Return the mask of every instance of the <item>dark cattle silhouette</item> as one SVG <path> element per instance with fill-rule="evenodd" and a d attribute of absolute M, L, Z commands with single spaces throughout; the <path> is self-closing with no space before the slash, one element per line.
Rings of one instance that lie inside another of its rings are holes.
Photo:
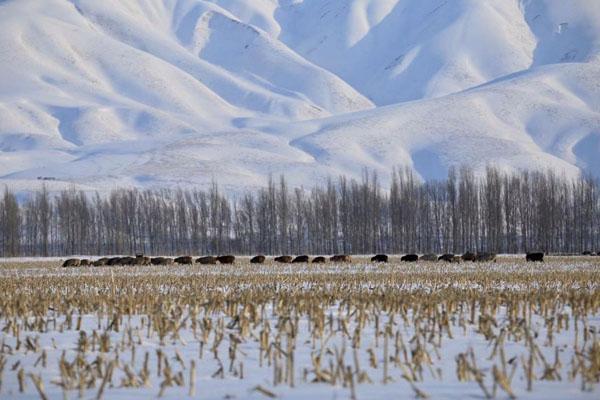
<path fill-rule="evenodd" d="M 419 258 L 422 261 L 437 262 L 438 260 L 438 256 L 435 254 L 425 254 Z"/>
<path fill-rule="evenodd" d="M 286 255 L 282 255 L 274 258 L 274 261 L 280 263 L 291 263 L 293 259 L 291 256 Z"/>
<path fill-rule="evenodd" d="M 80 261 L 79 259 L 71 258 L 73 259 L 68 259 L 63 262 L 62 267 L 77 267 L 80 265 Z"/>
<path fill-rule="evenodd" d="M 325 257 L 321 256 L 319 256 L 315 257 L 312 261 L 312 263 L 325 263 L 326 261 Z"/>
<path fill-rule="evenodd" d="M 351 262 L 352 260 L 350 256 L 348 255 L 335 255 L 331 257 L 330 256 L 330 261 L 333 262 Z"/>
<path fill-rule="evenodd" d="M 173 263 L 173 261 L 171 258 L 163 257 L 153 257 L 155 258 L 151 258 L 151 264 L 154 265 L 169 265 Z"/>
<path fill-rule="evenodd" d="M 371 262 L 387 263 L 388 261 L 388 256 L 384 254 L 377 254 L 371 258 Z"/>
<path fill-rule="evenodd" d="M 496 259 L 497 257 L 495 253 L 478 253 L 473 261 L 478 262 L 494 262 L 498 261 Z"/>
<path fill-rule="evenodd" d="M 531 252 L 526 254 L 526 261 L 529 262 L 543 262 L 544 260 L 544 253 L 542 252 Z"/>
<path fill-rule="evenodd" d="M 587 256 L 593 255 L 594 254 L 590 251 L 584 251 L 583 250 L 582 255 Z"/>
<path fill-rule="evenodd" d="M 126 257 L 121 257 L 119 261 L 119 265 L 127 266 L 134 265 L 135 265 L 135 258 L 133 257 L 128 256 Z"/>
<path fill-rule="evenodd" d="M 145 257 L 142 255 L 136 255 L 136 256 L 133 262 L 133 265 L 141 266 L 150 265 L 150 259 L 149 257 Z"/>
<path fill-rule="evenodd" d="M 109 259 L 105 257 L 103 257 L 93 262 L 92 265 L 97 267 L 98 266 L 103 266 L 107 265 L 107 263 Z"/>
<path fill-rule="evenodd" d="M 418 261 L 418 255 L 414 254 L 409 254 L 402 256 L 401 259 L 402 262 L 414 262 Z"/>
<path fill-rule="evenodd" d="M 301 255 L 296 257 L 295 257 L 292 262 L 293 263 L 307 263 L 311 260 L 309 260 L 309 256 L 305 255 Z"/>
<path fill-rule="evenodd" d="M 217 258 L 213 256 L 205 256 L 197 259 L 196 262 L 202 264 L 206 265 L 209 264 L 217 264 Z"/>
<path fill-rule="evenodd" d="M 254 257 L 250 260 L 250 263 L 257 264 L 261 264 L 265 262 L 266 257 L 263 255 L 258 255 Z"/>
<path fill-rule="evenodd" d="M 464 261 L 475 261 L 477 256 L 476 254 L 469 251 L 468 251 L 462 255 L 461 258 Z"/>
<path fill-rule="evenodd" d="M 81 259 L 80 262 L 80 266 L 90 266 L 91 264 L 90 260 L 88 259 Z"/>
<path fill-rule="evenodd" d="M 141 266 L 145 264 L 144 263 L 143 257 L 138 257 L 136 256 L 133 260 L 131 265 L 137 266 Z"/>
<path fill-rule="evenodd" d="M 225 255 L 217 257 L 217 260 L 222 264 L 234 264 L 235 262 L 235 256 L 231 255 Z"/>
<path fill-rule="evenodd" d="M 181 265 L 192 265 L 193 263 L 193 258 L 190 256 L 181 256 L 174 259 L 174 262 Z"/>
<path fill-rule="evenodd" d="M 112 257 L 110 258 L 109 258 L 106 264 L 106 265 L 111 266 L 121 265 L 120 264 L 121 257 Z"/>
<path fill-rule="evenodd" d="M 451 254 L 447 253 L 449 254 L 444 254 L 438 257 L 438 261 L 443 261 L 451 263 L 458 262 L 459 262 L 460 258 L 461 257 L 458 257 L 458 261 L 455 257 L 454 254 Z"/>

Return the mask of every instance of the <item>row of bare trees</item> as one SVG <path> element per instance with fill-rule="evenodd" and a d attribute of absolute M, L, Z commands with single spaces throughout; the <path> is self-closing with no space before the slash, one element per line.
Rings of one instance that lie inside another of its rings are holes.
<path fill-rule="evenodd" d="M 284 178 L 271 179 L 267 187 L 241 196 L 225 196 L 215 183 L 209 190 L 117 190 L 106 196 L 69 190 L 51 194 L 45 188 L 21 201 L 7 188 L 0 200 L 0 256 L 41 256 L 79 254 L 219 254 L 292 253 L 296 254 L 445 252 L 484 251 L 513 253 L 537 250 L 548 252 L 578 253 L 587 250 L 600 251 L 600 184 L 593 178 L 584 176 L 573 180 L 548 172 L 524 172 L 507 175 L 489 167 L 484 176 L 477 176 L 468 168 L 450 169 L 447 180 L 421 182 L 408 170 L 394 171 L 389 190 L 382 189 L 376 175 L 366 172 L 360 182 L 342 177 L 308 189 L 289 189 Z"/>

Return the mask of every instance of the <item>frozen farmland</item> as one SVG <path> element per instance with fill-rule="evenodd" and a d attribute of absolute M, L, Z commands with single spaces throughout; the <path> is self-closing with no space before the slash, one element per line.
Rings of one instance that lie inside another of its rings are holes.
<path fill-rule="evenodd" d="M 82 398 L 89 399 L 110 398 L 295 399 L 304 398 L 347 399 L 428 398 L 520 398 L 533 399 L 598 398 L 600 374 L 600 257 L 549 257 L 544 264 L 525 263 L 521 257 L 499 257 L 496 263 L 439 264 L 431 262 L 401 263 L 393 256 L 388 264 L 374 264 L 359 258 L 348 264 L 251 265 L 244 258 L 231 265 L 59 268 L 59 260 L 0 262 L 0 398 Z"/>

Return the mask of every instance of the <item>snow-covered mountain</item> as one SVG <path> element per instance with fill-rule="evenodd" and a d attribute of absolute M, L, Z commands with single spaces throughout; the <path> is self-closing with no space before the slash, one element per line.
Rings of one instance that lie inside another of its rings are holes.
<path fill-rule="evenodd" d="M 20 191 L 40 186 L 38 177 L 50 177 L 50 188 L 70 186 L 103 190 L 125 185 L 150 186 L 206 185 L 214 180 L 235 191 L 265 184 L 269 174 L 285 173 L 294 185 L 311 185 L 327 175 L 359 176 L 365 167 L 379 171 L 384 183 L 392 167 L 411 166 L 424 178 L 442 178 L 450 165 L 467 164 L 481 171 L 490 163 L 505 169 L 550 168 L 572 176 L 583 169 L 600 176 L 600 0 L 21 0 L 0 0 L 0 181 Z"/>

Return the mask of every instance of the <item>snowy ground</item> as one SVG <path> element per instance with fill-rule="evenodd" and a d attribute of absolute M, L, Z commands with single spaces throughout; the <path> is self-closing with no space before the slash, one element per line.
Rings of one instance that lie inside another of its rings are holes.
<path fill-rule="evenodd" d="M 427 263 L 419 265 L 375 265 L 362 262 L 348 265 L 300 266 L 214 266 L 63 269 L 43 263 L 24 262 L 27 266 L 4 263 L 0 267 L 0 285 L 6 296 L 0 302 L 0 360 L 5 361 L 0 394 L 2 398 L 40 398 L 28 374 L 40 374 L 47 398 L 63 398 L 64 367 L 80 356 L 80 362 L 73 364 L 73 377 L 97 375 L 93 383 L 85 380 L 82 398 L 95 398 L 100 390 L 103 374 L 110 360 L 115 360 L 113 374 L 102 391 L 105 398 L 145 398 L 158 396 L 167 374 L 180 377 L 182 386 L 164 387 L 163 398 L 189 398 L 191 377 L 196 397 L 210 399 L 268 398 L 272 395 L 287 399 L 323 398 L 340 399 L 353 397 L 351 387 L 338 376 L 336 382 L 314 382 L 343 365 L 353 378 L 357 399 L 413 398 L 417 393 L 405 377 L 420 359 L 423 370 L 413 382 L 415 389 L 434 399 L 484 398 L 483 389 L 473 380 L 460 382 L 457 376 L 457 357 L 472 348 L 478 369 L 484 374 L 482 385 L 492 394 L 494 365 L 503 369 L 499 349 L 503 350 L 508 375 L 514 369 L 511 387 L 518 398 L 537 399 L 598 398 L 597 378 L 588 377 L 583 391 L 581 376 L 571 377 L 578 354 L 584 354 L 584 365 L 590 366 L 593 358 L 586 359 L 600 331 L 600 313 L 598 309 L 600 258 L 566 262 L 555 260 L 539 266 L 506 259 L 491 265 L 462 264 L 458 266 Z M 161 318 L 137 310 L 124 299 L 128 295 L 143 296 L 143 303 L 159 305 L 162 315 L 179 328 L 168 330 L 161 344 L 157 329 Z M 53 306 L 12 317 L 16 305 L 7 299 L 21 295 Z M 527 390 L 526 367 L 532 342 L 540 352 L 534 354 L 532 391 Z M 99 352 L 99 339 L 91 340 L 95 333 L 111 337 L 107 352 Z M 80 312 L 85 303 L 83 296 L 98 302 L 95 311 Z M 165 359 L 158 374 L 158 350 L 167 358 L 171 373 L 165 372 Z M 78 382 L 74 377 L 66 397 L 78 397 Z M 261 355 L 261 340 L 268 342 L 272 357 Z M 516 316 L 508 311 L 512 305 L 501 298 L 511 299 L 519 304 Z M 293 354 L 293 371 L 287 376 L 287 354 Z M 23 369 L 25 392 L 20 394 L 18 374 Z M 441 296 L 428 312 L 423 307 L 435 296 Z M 88 343 L 85 351 L 79 351 L 83 331 Z M 583 308 L 576 298 L 593 299 Z M 316 372 L 314 358 L 320 358 L 320 373 Z M 548 367 L 554 367 L 554 380 L 549 380 Z M 499 387 L 496 398 L 509 398 Z M 277 370 L 285 377 L 275 385 Z M 119 314 L 117 331 L 114 326 L 114 315 Z M 386 379 L 384 363 L 386 351 L 388 362 Z M 146 354 L 148 358 L 146 376 L 143 369 Z M 205 320 L 211 319 L 211 328 L 205 329 Z M 36 323 L 42 321 L 43 329 L 35 329 Z M 321 326 L 323 336 L 313 334 Z M 287 344 L 294 337 L 291 353 Z M 449 324 L 440 324 L 446 314 Z M 491 325 L 486 324 L 486 318 L 494 318 Z M 579 311 L 575 320 L 573 304 Z M 64 356 L 63 373 L 59 361 Z M 468 312 L 476 304 L 473 316 Z M 531 342 L 524 339 L 529 331 Z"/>

